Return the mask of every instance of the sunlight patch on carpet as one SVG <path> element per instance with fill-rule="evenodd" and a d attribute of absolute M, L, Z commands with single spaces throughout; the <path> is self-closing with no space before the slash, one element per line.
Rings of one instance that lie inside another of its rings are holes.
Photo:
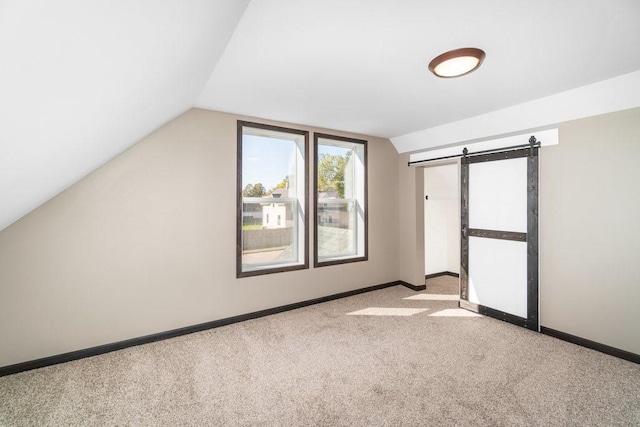
<path fill-rule="evenodd" d="M 346 314 L 349 315 L 380 316 L 411 316 L 429 310 L 427 309 L 403 308 L 389 308 L 371 307 L 365 309 L 352 312 Z"/>
<path fill-rule="evenodd" d="M 463 309 L 447 309 L 430 314 L 429 316 L 440 317 L 483 317 L 482 315 Z"/>
<path fill-rule="evenodd" d="M 419 294 L 408 297 L 402 299 L 409 300 L 418 300 L 451 301 L 459 301 L 459 295 L 455 294 Z"/>

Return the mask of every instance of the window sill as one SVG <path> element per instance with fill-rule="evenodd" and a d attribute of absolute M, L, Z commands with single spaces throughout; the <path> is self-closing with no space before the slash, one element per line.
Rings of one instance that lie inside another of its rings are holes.
<path fill-rule="evenodd" d="M 256 276 L 270 274 L 280 273 L 284 272 L 308 269 L 308 264 L 300 264 L 296 263 L 294 264 L 286 264 L 270 266 L 268 268 L 262 267 L 257 268 L 243 271 L 237 271 L 237 278 L 251 277 Z"/>
<path fill-rule="evenodd" d="M 368 260 L 368 256 L 359 256 L 355 256 L 337 257 L 328 258 L 321 260 L 316 260 L 314 266 L 315 268 L 320 267 L 335 265 L 350 263 L 366 261 Z"/>

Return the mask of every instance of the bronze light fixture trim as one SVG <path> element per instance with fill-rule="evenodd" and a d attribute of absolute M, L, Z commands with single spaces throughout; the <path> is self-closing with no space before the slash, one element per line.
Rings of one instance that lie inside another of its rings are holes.
<path fill-rule="evenodd" d="M 476 48 L 462 48 L 446 52 L 434 58 L 429 64 L 429 70 L 438 77 L 445 78 L 452 78 L 462 76 L 470 73 L 476 70 L 482 63 L 486 55 L 483 50 Z"/>

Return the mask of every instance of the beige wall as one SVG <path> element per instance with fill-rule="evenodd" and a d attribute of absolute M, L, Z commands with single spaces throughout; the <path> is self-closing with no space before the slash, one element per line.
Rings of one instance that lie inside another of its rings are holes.
<path fill-rule="evenodd" d="M 553 329 L 640 355 L 640 277 L 637 270 L 640 259 L 640 165 L 640 108 L 566 123 L 560 125 L 560 145 L 542 148 L 540 163 L 540 291 L 541 325 Z M 422 169 L 407 167 L 408 154 L 399 155 L 400 233 L 399 260 L 400 278 L 415 285 L 421 284 L 418 271 L 424 268 L 424 249 L 419 243 L 423 230 L 423 214 L 414 202 L 422 199 L 416 181 Z"/>
<path fill-rule="evenodd" d="M 640 355 L 640 277 L 638 270 L 640 253 L 640 108 L 566 123 L 559 127 L 560 145 L 542 148 L 540 163 L 540 242 L 541 324 L 547 327 L 635 353 Z"/>
<path fill-rule="evenodd" d="M 17 363 L 391 281 L 400 279 L 415 285 L 424 285 L 423 169 L 407 167 L 408 154 L 398 155 L 388 140 L 334 132 L 339 135 L 369 139 L 369 261 L 236 280 L 235 274 L 236 119 L 245 117 L 194 109 L 178 118 L 58 196 L 0 233 L 0 367 Z M 640 258 L 640 196 L 637 160 L 640 156 L 640 108 L 562 124 L 560 128 L 560 145 L 542 148 L 540 183 L 540 247 L 541 325 L 639 354 L 640 282 L 635 268 Z M 316 130 L 307 127 L 283 124 L 297 129 Z"/>
<path fill-rule="evenodd" d="M 398 157 L 398 168 L 399 186 L 397 190 L 398 194 L 399 223 L 398 234 L 399 245 L 398 250 L 398 259 L 399 279 L 415 286 L 425 286 L 424 228 L 424 168 L 408 167 L 409 154 L 403 154 Z"/>
<path fill-rule="evenodd" d="M 238 116 L 193 109 L 165 126 L 81 181 L 0 233 L 0 366 L 8 365 L 90 347 L 397 280 L 398 188 L 397 154 L 389 140 L 322 130 L 333 134 L 368 139 L 369 146 L 369 261 L 240 279 L 235 278 L 236 122 Z M 284 124 L 290 127 L 314 131 L 307 127 Z"/>

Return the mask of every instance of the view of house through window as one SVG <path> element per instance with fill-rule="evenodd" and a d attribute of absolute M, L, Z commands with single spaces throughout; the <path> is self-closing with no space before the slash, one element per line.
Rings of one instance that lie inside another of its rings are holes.
<path fill-rule="evenodd" d="M 306 251 L 306 217 L 307 205 L 305 192 L 307 187 L 306 164 L 306 156 L 308 141 L 308 132 L 244 122 L 239 122 L 238 143 L 239 194 L 238 237 L 238 265 L 237 272 L 239 277 L 304 268 L 308 266 Z"/>
<path fill-rule="evenodd" d="M 364 260 L 367 256 L 366 169 L 366 141 L 357 140 L 320 134 L 314 136 L 316 157 L 315 161 L 316 213 L 315 244 L 315 265 L 323 265 Z"/>

